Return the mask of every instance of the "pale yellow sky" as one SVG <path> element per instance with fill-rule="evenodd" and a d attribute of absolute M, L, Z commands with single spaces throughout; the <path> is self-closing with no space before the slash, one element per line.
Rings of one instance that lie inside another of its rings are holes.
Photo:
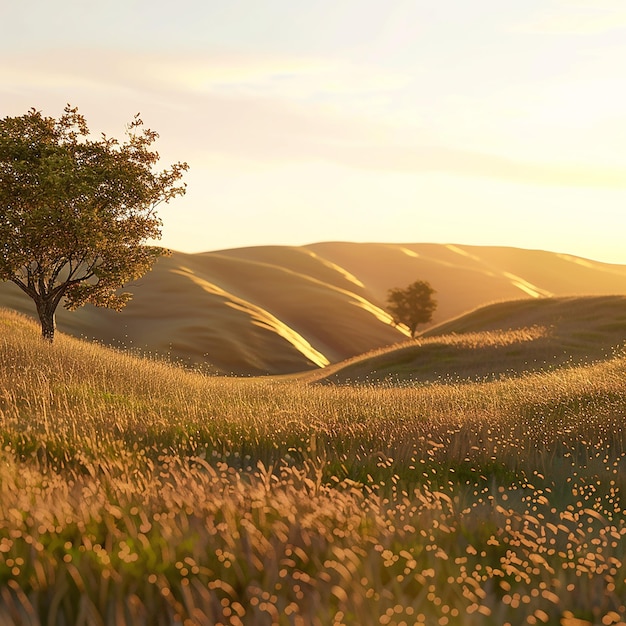
<path fill-rule="evenodd" d="M 188 195 L 160 211 L 164 221 L 163 244 L 186 252 L 265 244 L 295 245 L 325 240 L 468 243 L 540 248 L 626 264 L 626 249 L 622 243 L 626 227 L 626 8 L 622 1 L 530 0 L 515 3 L 498 0 L 317 0 L 232 0 L 228 2 L 183 0 L 175 4 L 142 0 L 112 0 L 106 3 L 81 0 L 27 0 L 9 5 L 0 30 L 0 116 L 23 114 L 30 106 L 57 117 L 67 101 L 81 108 L 93 131 L 119 135 L 136 111 L 161 135 L 159 149 L 164 165 L 176 160 L 189 161 Z"/>

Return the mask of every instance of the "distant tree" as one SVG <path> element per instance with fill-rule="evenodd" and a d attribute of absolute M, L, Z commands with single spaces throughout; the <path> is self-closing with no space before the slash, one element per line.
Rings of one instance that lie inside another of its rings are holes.
<path fill-rule="evenodd" d="M 103 134 L 95 140 L 91 136 L 84 117 L 68 105 L 59 119 L 44 116 L 33 108 L 21 117 L 7 117 L 0 120 L 0 280 L 12 281 L 34 301 L 41 324 L 43 337 L 52 342 L 55 330 L 55 312 L 62 299 L 67 309 L 73 310 L 87 303 L 120 310 L 133 295 L 118 292 L 124 284 L 143 275 L 166 250 L 145 243 L 160 239 L 162 222 L 155 212 L 157 205 L 185 193 L 185 183 L 177 185 L 187 167 L 187 163 L 177 163 L 162 171 L 153 171 L 160 155 L 151 148 L 159 134 L 144 127 L 138 114 L 127 127 L 125 141 L 121 143 Z"/>
<path fill-rule="evenodd" d="M 436 292 L 427 281 L 417 281 L 405 288 L 393 288 L 388 291 L 387 304 L 387 308 L 396 324 L 405 324 L 409 329 L 412 338 L 415 337 L 416 329 L 419 324 L 427 323 L 432 319 L 432 315 L 437 306 L 437 302 L 433 298 L 433 294 Z"/>

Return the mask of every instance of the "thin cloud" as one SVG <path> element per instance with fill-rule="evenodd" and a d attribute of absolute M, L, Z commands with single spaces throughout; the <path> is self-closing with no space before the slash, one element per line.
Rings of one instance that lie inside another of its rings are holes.
<path fill-rule="evenodd" d="M 389 120 L 349 114 L 349 107 L 341 109 L 319 103 L 313 96 L 337 88 L 332 82 L 326 87 L 330 73 L 339 78 L 347 66 L 289 60 L 218 56 L 213 64 L 184 57 L 166 62 L 158 58 L 95 53 L 69 57 L 67 50 L 49 54 L 44 62 L 23 57 L 0 68 L 0 91 L 14 95 L 21 91 L 48 101 L 50 87 L 95 102 L 106 92 L 108 101 L 116 97 L 119 106 L 138 101 L 146 103 L 160 118 L 146 120 L 192 162 L 194 153 L 201 161 L 211 157 L 254 160 L 266 163 L 325 162 L 363 170 L 393 171 L 418 174 L 436 171 L 465 176 L 484 177 L 546 186 L 626 188 L 626 169 L 579 164 L 545 163 L 520 160 L 503 154 L 491 154 L 439 144 L 437 137 L 426 130 L 395 123 Z M 393 83 L 374 73 L 370 76 L 362 69 L 363 80 L 357 80 L 351 88 L 353 92 L 394 88 Z M 94 129 L 101 129 L 100 121 L 93 121 Z M 81 102 L 72 98 L 71 103 L 81 106 Z"/>
<path fill-rule="evenodd" d="M 106 87 L 129 87 L 136 89 L 166 90 L 172 94 L 195 93 L 236 93 L 299 100 L 337 96 L 362 96 L 371 93 L 392 92 L 403 88 L 412 78 L 405 74 L 368 65 L 360 65 L 342 60 L 308 57 L 225 53 L 221 51 L 199 54 L 154 54 L 104 50 L 74 50 L 58 49 L 49 51 L 43 59 L 40 55 L 17 55 L 0 68 L 0 75 L 6 88 L 10 85 L 28 86 L 83 85 Z"/>
<path fill-rule="evenodd" d="M 594 2 L 573 2 L 569 0 L 565 2 L 554 3 L 552 7 L 544 10 L 520 26 L 518 30 L 537 33 L 550 34 L 596 35 L 626 28 L 626 11 L 621 0 L 617 3 L 610 0 L 594 0 Z"/>
<path fill-rule="evenodd" d="M 574 187 L 626 188 L 626 168 L 601 167 L 582 164 L 545 163 L 524 161 L 504 156 L 437 146 L 353 146 L 335 153 L 339 160 L 348 165 L 370 169 L 406 172 L 442 172 L 466 176 L 479 176 L 535 185 Z"/>

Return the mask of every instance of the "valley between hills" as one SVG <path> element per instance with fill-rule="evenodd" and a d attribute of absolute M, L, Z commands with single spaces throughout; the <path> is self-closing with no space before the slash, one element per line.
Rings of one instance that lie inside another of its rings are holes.
<path fill-rule="evenodd" d="M 512 300 L 583 295 L 609 295 L 626 293 L 626 266 L 605 264 L 565 254 L 517 248 L 434 244 L 398 244 L 327 242 L 297 247 L 265 246 L 192 254 L 176 252 L 159 260 L 153 270 L 127 288 L 135 295 L 122 313 L 88 306 L 71 313 L 60 308 L 56 317 L 60 332 L 168 359 L 216 373 L 240 375 L 290 374 L 315 370 L 408 341 L 407 331 L 394 326 L 385 308 L 386 290 L 418 280 L 428 280 L 435 289 L 438 306 L 431 324 L 422 328 L 424 337 L 447 332 L 440 325 L 484 305 Z M 0 305 L 33 316 L 34 304 L 11 283 L 0 284 Z M 517 328 L 527 327 L 530 322 L 518 319 Z M 448 332 L 459 332 L 453 324 Z"/>

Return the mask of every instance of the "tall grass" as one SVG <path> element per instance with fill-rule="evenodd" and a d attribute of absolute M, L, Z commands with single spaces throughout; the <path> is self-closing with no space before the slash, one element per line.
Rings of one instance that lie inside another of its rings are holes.
<path fill-rule="evenodd" d="M 17 315 L 0 314 L 0 623 L 5 624 L 494 624 L 626 624 L 626 528 L 622 495 L 625 485 L 626 360 L 620 357 L 602 364 L 480 384 L 339 387 L 306 385 L 296 381 L 214 378 L 60 336 L 53 347 L 39 341 L 36 327 Z"/>

